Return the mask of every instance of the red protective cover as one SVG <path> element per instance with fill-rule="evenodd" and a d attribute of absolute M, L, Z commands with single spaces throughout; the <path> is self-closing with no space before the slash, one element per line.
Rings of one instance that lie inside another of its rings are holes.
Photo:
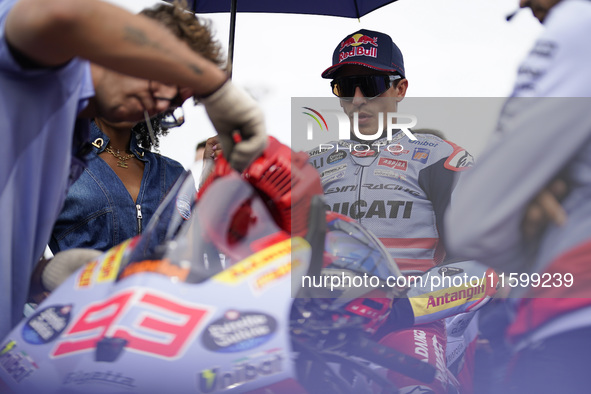
<path fill-rule="evenodd" d="M 307 231 L 311 199 L 313 195 L 322 195 L 323 191 L 318 173 L 314 167 L 308 163 L 309 156 L 304 152 L 294 152 L 287 146 L 281 143 L 273 137 L 268 137 L 268 144 L 264 152 L 242 173 L 242 177 L 257 189 L 267 204 L 278 225 L 293 236 L 304 236 Z M 199 195 L 205 192 L 208 186 L 216 179 L 234 171 L 222 155 L 216 159 L 214 171 L 206 180 L 200 190 Z"/>

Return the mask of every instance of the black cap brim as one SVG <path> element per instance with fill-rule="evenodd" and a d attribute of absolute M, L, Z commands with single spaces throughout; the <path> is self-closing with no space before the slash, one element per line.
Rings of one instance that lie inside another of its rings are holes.
<path fill-rule="evenodd" d="M 386 73 L 396 73 L 400 74 L 404 79 L 405 77 L 400 71 L 394 68 L 388 68 L 378 67 L 365 62 L 353 61 L 346 61 L 339 63 L 329 67 L 323 73 L 322 71 L 321 77 L 325 79 L 333 79 L 336 73 L 342 66 L 349 65 L 354 65 L 366 67 L 374 70 L 379 71 Z"/>

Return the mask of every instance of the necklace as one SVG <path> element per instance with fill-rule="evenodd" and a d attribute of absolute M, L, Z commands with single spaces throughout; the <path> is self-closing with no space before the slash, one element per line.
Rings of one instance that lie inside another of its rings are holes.
<path fill-rule="evenodd" d="M 124 162 L 133 157 L 134 157 L 134 154 L 131 154 L 123 156 L 119 154 L 119 151 L 115 152 L 110 146 L 105 147 L 105 151 L 109 153 L 119 160 L 117 162 L 117 166 L 123 168 L 128 168 L 128 164 Z"/>

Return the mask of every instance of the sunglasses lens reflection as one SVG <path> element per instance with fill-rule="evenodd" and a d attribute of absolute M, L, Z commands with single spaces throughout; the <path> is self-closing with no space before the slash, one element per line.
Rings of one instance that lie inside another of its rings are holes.
<path fill-rule="evenodd" d="M 181 106 L 176 108 L 171 109 L 164 113 L 162 118 L 160 122 L 162 127 L 166 129 L 172 128 L 180 126 L 184 123 L 184 112 Z"/>

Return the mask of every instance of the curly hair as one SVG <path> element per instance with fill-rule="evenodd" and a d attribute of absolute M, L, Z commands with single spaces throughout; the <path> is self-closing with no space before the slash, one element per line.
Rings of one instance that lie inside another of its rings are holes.
<path fill-rule="evenodd" d="M 150 137 L 149 132 L 145 122 L 141 122 L 136 124 L 132 127 L 132 132 L 135 133 L 137 144 L 146 150 L 153 150 L 158 151 L 160 139 L 160 137 L 165 136 L 169 133 L 169 129 L 166 129 L 162 127 L 160 122 L 163 116 L 162 114 L 152 117 L 150 120 L 151 125 L 154 132 L 154 143 Z"/>
<path fill-rule="evenodd" d="M 150 18 L 159 22 L 167 28 L 178 38 L 185 42 L 191 49 L 205 58 L 211 61 L 219 67 L 223 68 L 225 61 L 222 51 L 221 43 L 213 38 L 210 20 L 196 17 L 193 13 L 187 10 L 186 1 L 175 1 L 172 5 L 163 3 L 150 8 L 143 9 L 140 14 Z M 161 116 L 157 116 L 151 119 L 151 123 L 155 136 L 154 145 L 151 139 L 145 122 L 138 123 L 132 129 L 140 146 L 145 149 L 158 148 L 159 144 L 159 137 L 164 136 L 168 134 L 168 130 L 164 129 L 160 124 Z"/>
<path fill-rule="evenodd" d="M 199 18 L 191 12 L 187 10 L 186 1 L 175 1 L 172 5 L 166 4 L 162 4 L 142 10 L 140 14 L 155 20 L 161 23 L 166 27 L 177 37 L 188 44 L 191 49 L 220 67 L 224 65 L 224 58 L 222 54 L 221 46 L 219 42 L 213 38 L 211 27 L 211 21 L 203 18 Z"/>

